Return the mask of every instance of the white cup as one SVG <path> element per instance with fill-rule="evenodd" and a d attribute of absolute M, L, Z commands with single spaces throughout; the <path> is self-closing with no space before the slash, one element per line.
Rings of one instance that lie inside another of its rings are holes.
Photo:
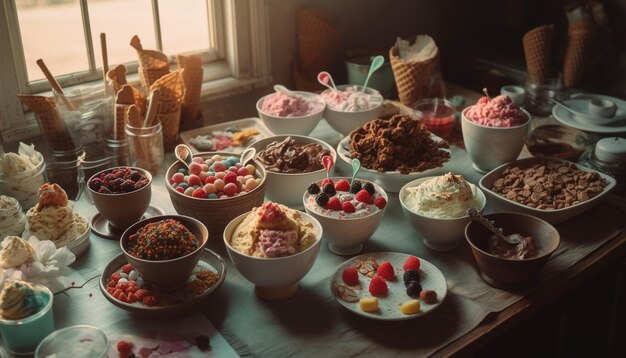
<path fill-rule="evenodd" d="M 610 118 L 614 116 L 616 112 L 617 108 L 615 103 L 607 99 L 593 98 L 588 103 L 588 111 L 591 116 L 598 117 Z"/>
<path fill-rule="evenodd" d="M 523 87 L 514 85 L 506 85 L 501 88 L 500 94 L 503 95 L 507 95 L 512 101 L 518 105 L 522 105 L 524 104 L 525 96 L 525 90 Z"/>

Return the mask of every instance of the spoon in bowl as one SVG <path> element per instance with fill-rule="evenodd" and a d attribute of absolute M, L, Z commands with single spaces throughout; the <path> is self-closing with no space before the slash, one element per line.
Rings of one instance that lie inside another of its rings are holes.
<path fill-rule="evenodd" d="M 187 170 L 189 170 L 189 166 L 192 162 L 192 152 L 190 148 L 184 144 L 180 144 L 175 147 L 175 148 L 174 152 L 177 159 L 180 163 L 184 165 Z"/>
<path fill-rule="evenodd" d="M 337 89 L 331 75 L 326 71 L 321 71 L 317 76 L 317 78 L 318 82 L 327 88 L 333 90 L 337 90 Z"/>
<path fill-rule="evenodd" d="M 363 86 L 362 92 L 364 92 L 367 87 L 367 85 L 372 74 L 382 67 L 384 63 L 384 57 L 380 55 L 378 55 L 372 60 L 369 71 L 366 78 L 365 82 Z"/>
<path fill-rule="evenodd" d="M 469 208 L 467 211 L 468 216 L 474 221 L 482 225 L 495 235 L 497 237 L 508 244 L 513 245 L 519 245 L 524 243 L 522 235 L 516 234 L 508 235 L 504 235 L 501 228 L 494 227 L 494 221 L 489 220 L 480 214 L 477 210 L 473 208 Z"/>
<path fill-rule="evenodd" d="M 278 84 L 273 87 L 276 92 L 278 92 L 292 96 L 297 96 L 297 94 L 284 86 L 279 84 Z"/>
<path fill-rule="evenodd" d="M 240 162 L 245 166 L 248 162 L 254 158 L 256 154 L 256 149 L 253 147 L 249 147 L 243 151 L 240 158 Z"/>
<path fill-rule="evenodd" d="M 352 176 L 350 182 L 350 186 L 353 183 L 355 178 L 361 167 L 361 165 L 360 160 L 356 159 L 352 159 L 351 165 L 352 167 Z"/>

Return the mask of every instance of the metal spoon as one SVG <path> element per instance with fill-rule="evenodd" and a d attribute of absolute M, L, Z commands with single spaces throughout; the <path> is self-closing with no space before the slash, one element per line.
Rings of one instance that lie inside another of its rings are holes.
<path fill-rule="evenodd" d="M 367 87 L 367 85 L 372 74 L 382 67 L 384 63 L 384 57 L 380 55 L 378 55 L 372 60 L 369 71 L 366 78 L 362 91 L 364 92 Z"/>
<path fill-rule="evenodd" d="M 190 148 L 184 144 L 180 144 L 175 147 L 175 148 L 174 152 L 176 157 L 179 162 L 185 166 L 187 170 L 189 170 L 189 166 L 192 162 L 192 152 Z"/>
<path fill-rule="evenodd" d="M 584 114 L 573 109 L 563 102 L 555 98 L 553 98 L 552 101 L 557 104 L 564 108 L 566 110 L 573 114 L 578 115 Z"/>
<path fill-rule="evenodd" d="M 474 221 L 481 224 L 490 231 L 496 236 L 500 239 L 507 243 L 511 245 L 518 245 L 523 244 L 522 236 L 518 234 L 504 235 L 501 228 L 494 227 L 494 221 L 489 220 L 481 215 L 477 210 L 473 208 L 469 208 L 467 211 L 468 216 Z"/>
<path fill-rule="evenodd" d="M 256 153 L 256 149 L 253 147 L 249 147 L 243 151 L 241 155 L 240 160 L 243 165 L 245 165 L 251 160 L 255 157 Z"/>

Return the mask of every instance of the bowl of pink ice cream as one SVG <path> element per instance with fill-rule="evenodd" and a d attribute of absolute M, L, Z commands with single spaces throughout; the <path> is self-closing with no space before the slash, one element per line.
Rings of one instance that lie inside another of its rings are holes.
<path fill-rule="evenodd" d="M 383 97 L 377 90 L 367 87 L 364 92 L 362 86 L 352 85 L 339 85 L 336 90 L 327 89 L 320 94 L 326 102 L 326 109 L 324 113 L 324 117 L 332 128 L 344 135 L 348 135 L 353 130 L 360 127 L 372 119 L 377 119 L 382 109 L 383 101 Z"/>
<path fill-rule="evenodd" d="M 291 91 L 289 92 L 277 91 L 258 99 L 256 106 L 257 110 L 260 117 L 268 128 L 275 134 L 285 134 L 306 135 L 310 134 L 317 125 L 322 117 L 326 104 L 319 94 L 301 91 Z"/>
<path fill-rule="evenodd" d="M 462 129 L 465 146 L 472 161 L 474 169 L 480 172 L 487 172 L 501 165 L 517 159 L 528 137 L 531 115 L 525 110 L 517 105 L 507 95 L 501 95 L 491 99 L 487 97 L 481 97 L 476 104 L 465 109 L 462 113 Z"/>

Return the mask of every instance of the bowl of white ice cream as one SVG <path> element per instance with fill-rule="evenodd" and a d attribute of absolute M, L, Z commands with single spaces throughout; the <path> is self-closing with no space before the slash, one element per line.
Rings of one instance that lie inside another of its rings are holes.
<path fill-rule="evenodd" d="M 351 85 L 339 85 L 336 90 L 327 89 L 320 94 L 326 102 L 326 108 L 324 112 L 324 117 L 332 128 L 344 135 L 348 135 L 353 130 L 360 127 L 372 119 L 377 119 L 382 109 L 383 99 L 382 95 L 376 90 L 368 87 L 363 91 L 363 86 Z"/>
<path fill-rule="evenodd" d="M 450 173 L 439 176 L 421 178 L 410 182 L 403 186 L 399 193 L 400 202 L 406 218 L 422 238 L 425 246 L 435 251 L 446 251 L 454 249 L 464 236 L 464 229 L 470 219 L 465 210 L 475 208 L 478 212 L 482 213 L 486 204 L 486 198 L 482 190 L 465 180 L 462 176 Z"/>

